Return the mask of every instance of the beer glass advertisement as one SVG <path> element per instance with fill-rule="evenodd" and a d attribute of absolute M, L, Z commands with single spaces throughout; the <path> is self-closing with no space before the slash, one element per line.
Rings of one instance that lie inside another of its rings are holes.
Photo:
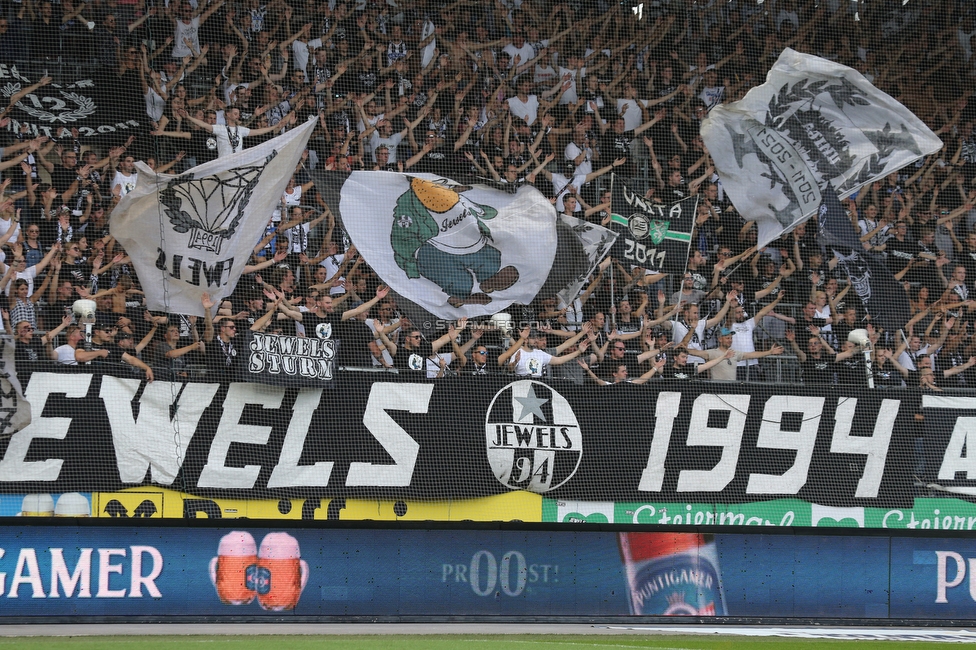
<path fill-rule="evenodd" d="M 374 530 L 231 528 L 52 527 L 40 526 L 8 527 L 0 551 L 1 616 L 88 615 L 208 615 L 212 616 L 315 615 L 436 616 L 463 615 L 559 616 L 566 615 L 611 616 L 645 615 L 971 618 L 976 541 L 831 535 L 756 535 L 665 533 Z"/>

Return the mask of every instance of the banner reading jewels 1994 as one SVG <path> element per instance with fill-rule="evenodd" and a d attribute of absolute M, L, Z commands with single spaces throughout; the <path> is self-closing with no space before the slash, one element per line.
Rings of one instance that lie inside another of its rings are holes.
<path fill-rule="evenodd" d="M 143 383 L 137 378 L 68 373 L 34 373 L 26 389 L 34 420 L 0 449 L 0 491 L 10 493 L 109 492 L 151 483 L 201 496 L 257 499 L 290 496 L 432 500 L 474 498 L 525 490 L 554 499 L 614 502 L 746 503 L 791 497 L 825 506 L 910 507 L 914 416 L 918 411 L 918 391 L 861 391 L 836 388 L 828 394 L 804 387 L 683 382 L 598 387 L 523 379 L 464 377 L 448 381 L 395 381 L 352 373 L 342 379 L 341 400 L 334 391 L 247 383 Z M 466 408 L 456 408 L 461 395 Z"/>
<path fill-rule="evenodd" d="M 832 534 L 763 535 L 631 532 L 436 530 L 276 529 L 250 526 L 243 520 L 235 531 L 228 528 L 9 526 L 0 557 L 0 617 L 126 615 L 244 617 L 303 615 L 322 616 L 608 616 L 653 615 L 938 619 L 973 620 L 976 602 L 969 586 L 976 550 L 974 540 L 948 535 L 926 538 Z"/>

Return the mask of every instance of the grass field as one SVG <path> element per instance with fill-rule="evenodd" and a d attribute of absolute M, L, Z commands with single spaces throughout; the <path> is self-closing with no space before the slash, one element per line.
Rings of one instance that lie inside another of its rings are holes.
<path fill-rule="evenodd" d="M 459 648 L 502 650 L 565 650 L 647 648 L 682 650 L 719 650 L 753 648 L 761 650 L 790 650 L 853 649 L 856 642 L 858 650 L 895 647 L 899 650 L 946 648 L 944 643 L 903 641 L 848 641 L 763 637 L 765 638 L 696 635 L 672 636 L 657 635 L 644 637 L 631 635 L 610 636 L 508 635 L 471 635 L 417 636 L 413 635 L 313 636 L 202 636 L 12 637 L 0 638 L 0 648 L 16 648 L 20 650 L 60 649 L 81 650 L 186 650 L 197 647 L 213 650 L 300 650 L 325 647 L 338 650 L 452 650 Z"/>

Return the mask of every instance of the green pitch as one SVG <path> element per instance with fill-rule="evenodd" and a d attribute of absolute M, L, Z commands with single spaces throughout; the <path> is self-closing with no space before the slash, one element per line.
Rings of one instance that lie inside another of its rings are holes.
<path fill-rule="evenodd" d="M 20 650 L 60 649 L 79 650 L 159 650 L 205 648 L 209 650 L 265 650 L 276 647 L 297 650 L 324 648 L 339 650 L 454 650 L 458 648 L 494 650 L 557 650 L 620 649 L 721 650 L 755 648 L 762 650 L 792 650 L 853 649 L 856 642 L 858 650 L 895 647 L 899 650 L 946 648 L 944 643 L 893 641 L 846 641 L 763 637 L 702 636 L 698 635 L 670 636 L 657 635 L 645 637 L 630 635 L 599 636 L 523 635 L 460 635 L 438 636 L 392 635 L 332 636 L 283 636 L 153 636 L 131 637 L 32 637 L 0 638 L 0 648 L 16 648 Z"/>

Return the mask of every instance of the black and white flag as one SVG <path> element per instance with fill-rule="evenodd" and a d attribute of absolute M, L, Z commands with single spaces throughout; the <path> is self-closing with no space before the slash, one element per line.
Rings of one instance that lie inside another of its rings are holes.
<path fill-rule="evenodd" d="M 0 335 L 0 440 L 8 439 L 16 432 L 28 426 L 32 420 L 31 406 L 25 397 L 15 366 L 16 346 L 14 339 L 8 335 Z M 11 322 L 11 326 L 17 325 Z"/>
<path fill-rule="evenodd" d="M 940 139 L 906 107 L 872 85 L 864 76 L 849 67 L 787 48 L 770 70 L 765 83 L 750 90 L 741 101 L 714 107 L 701 127 L 701 135 L 712 156 L 725 191 L 741 214 L 758 223 L 758 246 L 764 246 L 815 213 L 821 204 L 821 187 L 830 182 L 841 198 L 943 147 Z"/>
<path fill-rule="evenodd" d="M 202 316 L 201 295 L 206 292 L 218 301 L 232 293 L 255 246 L 263 235 L 270 216 L 278 204 L 316 123 L 312 118 L 301 126 L 252 148 L 199 165 L 180 175 L 157 174 L 142 163 L 137 163 L 138 177 L 136 187 L 123 197 L 112 216 L 111 232 L 121 243 L 131 258 L 142 283 L 149 309 Z"/>
<path fill-rule="evenodd" d="M 818 243 L 828 259 L 830 251 L 839 261 L 838 266 L 845 271 L 852 288 L 860 300 L 872 323 L 891 332 L 904 328 L 910 317 L 910 305 L 907 293 L 888 268 L 880 255 L 863 250 L 861 242 L 834 189 L 828 184 L 822 192 L 823 200 L 818 213 Z"/>
<path fill-rule="evenodd" d="M 19 134 L 23 125 L 28 125 L 31 135 L 58 138 L 63 128 L 77 128 L 79 137 L 83 139 L 138 130 L 146 125 L 146 115 L 139 116 L 138 112 L 120 118 L 117 103 L 117 91 L 106 87 L 105 83 L 90 77 L 63 77 L 60 83 L 50 83 L 25 96 L 15 103 L 8 115 L 11 119 L 6 129 L 12 133 Z M 15 64 L 0 62 L 0 94 L 6 101 L 43 79 L 39 76 L 28 77 L 19 70 Z"/>
<path fill-rule="evenodd" d="M 611 207 L 610 228 L 619 235 L 612 251 L 613 256 L 625 264 L 642 267 L 656 273 L 682 274 L 686 266 L 696 219 L 699 196 L 693 196 L 668 204 L 652 202 L 644 199 L 643 194 L 626 179 L 613 174 L 611 184 Z"/>

